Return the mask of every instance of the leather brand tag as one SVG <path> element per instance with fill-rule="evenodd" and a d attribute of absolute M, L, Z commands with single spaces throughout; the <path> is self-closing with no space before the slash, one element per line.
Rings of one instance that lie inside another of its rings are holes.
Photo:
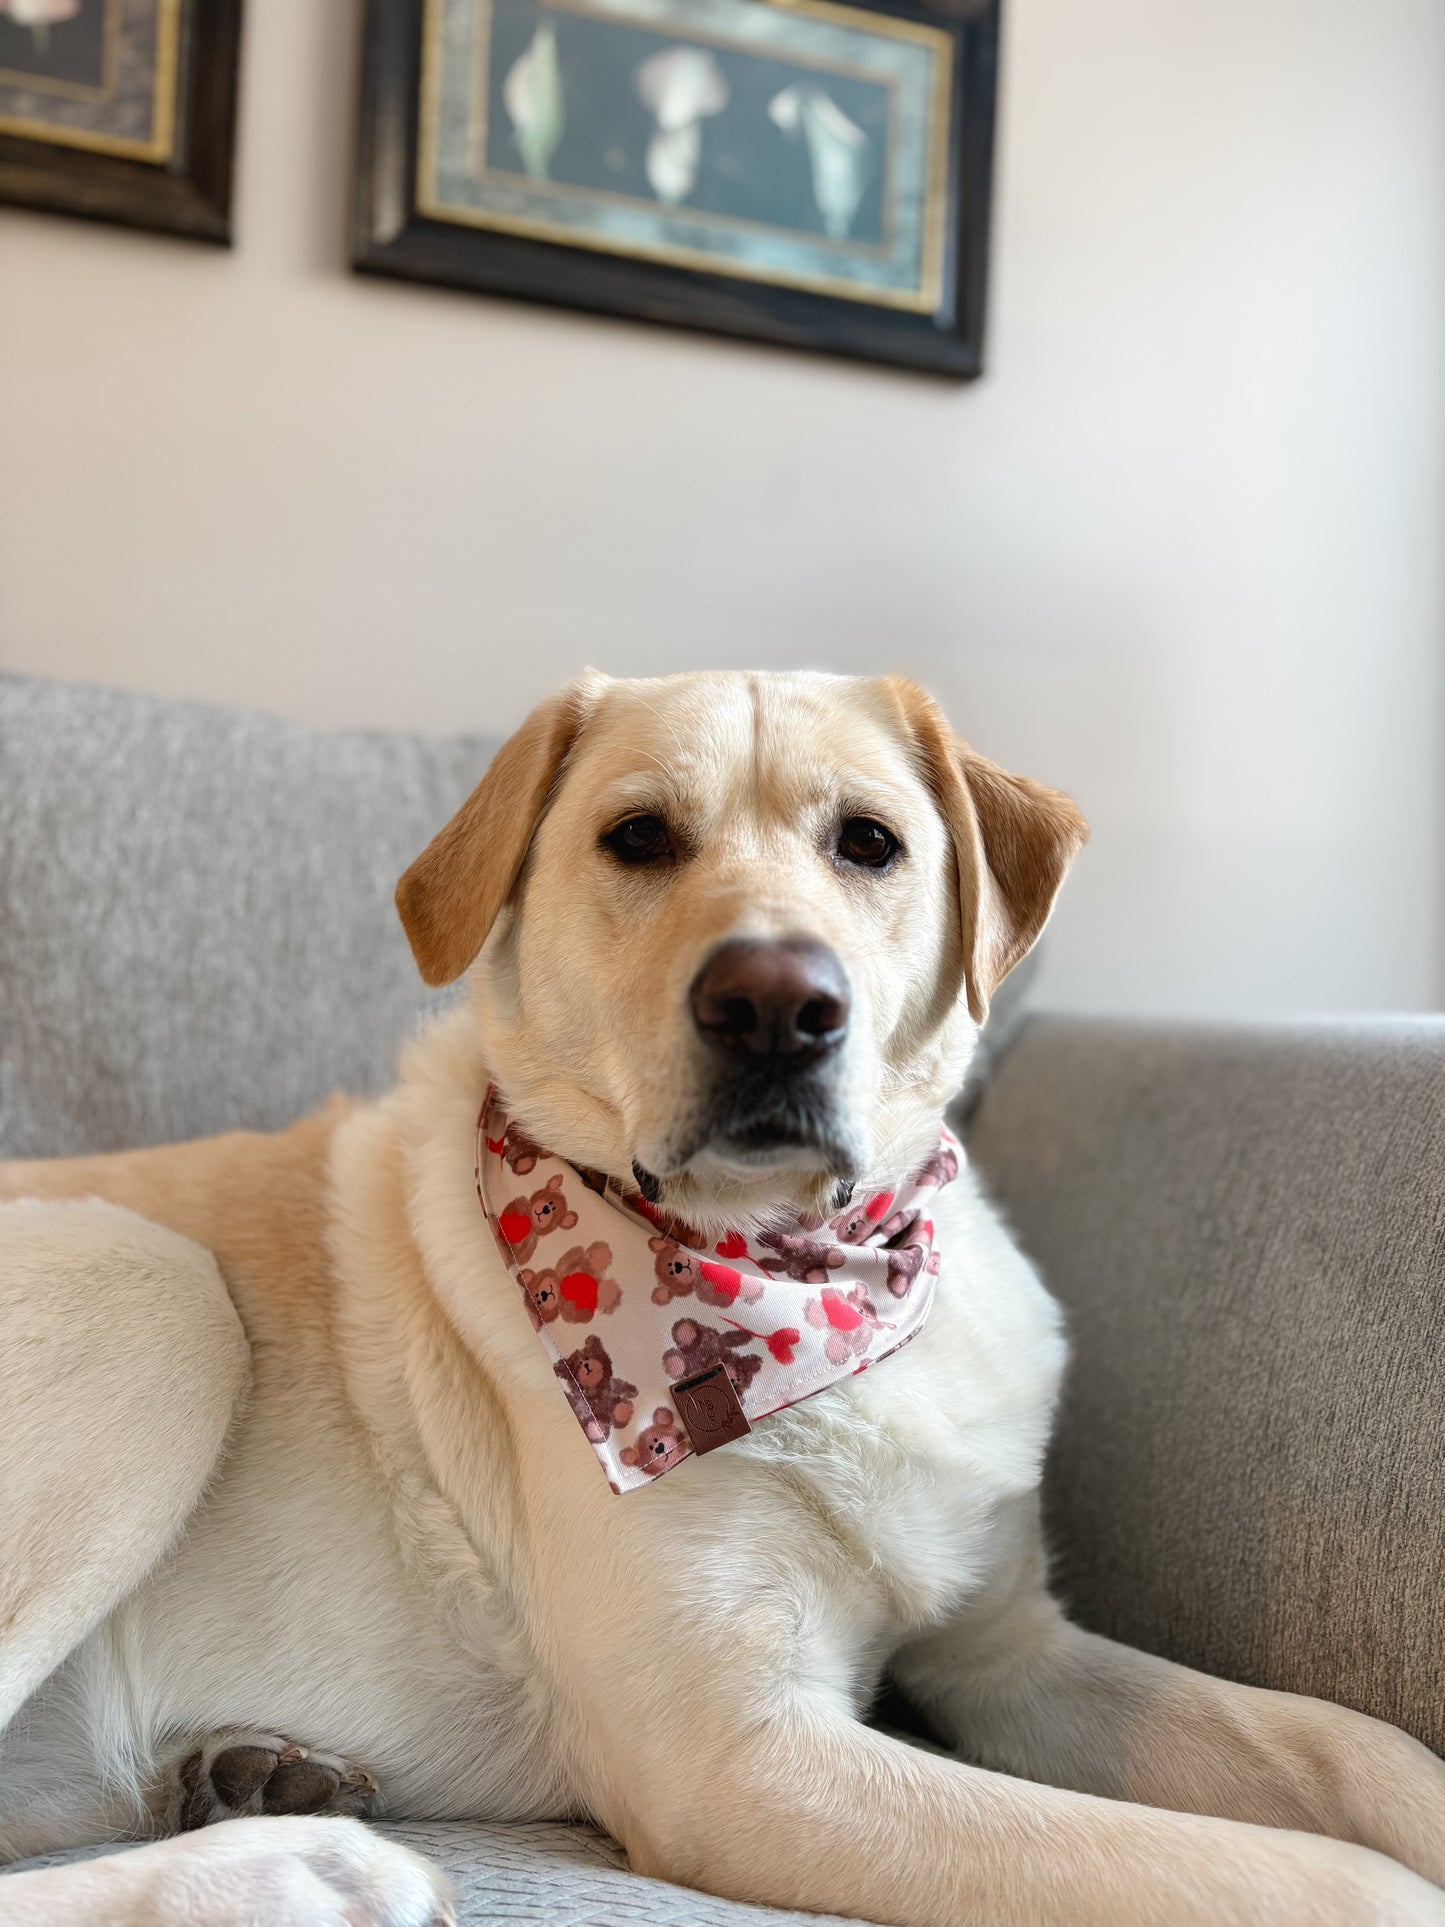
<path fill-rule="evenodd" d="M 747 1434 L 751 1428 L 739 1402 L 735 1388 L 725 1366 L 719 1365 L 675 1384 L 671 1388 L 678 1415 L 695 1452 L 702 1454 Z"/>

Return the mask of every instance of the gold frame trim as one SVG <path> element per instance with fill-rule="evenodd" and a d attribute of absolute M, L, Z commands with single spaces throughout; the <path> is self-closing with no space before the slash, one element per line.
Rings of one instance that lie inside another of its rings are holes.
<path fill-rule="evenodd" d="M 476 7 L 473 16 L 469 87 L 467 155 L 467 171 L 476 179 L 486 174 L 485 152 L 489 121 L 489 90 L 492 13 L 491 4 Z"/>
<path fill-rule="evenodd" d="M 924 178 L 924 220 L 918 284 L 905 289 L 879 288 L 840 277 L 755 267 L 676 243 L 643 247 L 607 236 L 584 234 L 562 221 L 459 206 L 442 200 L 437 189 L 439 108 L 442 66 L 441 35 L 446 0 L 426 0 L 421 57 L 416 203 L 419 214 L 448 223 L 515 234 L 584 250 L 694 270 L 765 285 L 785 286 L 869 305 L 928 314 L 935 313 L 941 300 L 953 43 L 945 30 L 823 0 L 754 0 L 832 23 L 920 44 L 931 53 L 933 70 L 933 120 Z M 475 89 L 478 54 L 474 24 L 471 86 Z M 490 43 L 491 0 L 481 0 L 480 11 L 486 15 Z M 716 36 L 714 44 L 751 45 Z M 547 0 L 565 8 L 568 0 Z M 716 216 L 718 220 L 738 221 L 738 217 Z"/>
<path fill-rule="evenodd" d="M 54 145 L 161 164 L 171 159 L 175 143 L 176 95 L 181 0 L 158 0 L 151 137 L 145 141 L 115 136 L 28 117 L 0 115 L 0 134 L 36 139 Z"/>

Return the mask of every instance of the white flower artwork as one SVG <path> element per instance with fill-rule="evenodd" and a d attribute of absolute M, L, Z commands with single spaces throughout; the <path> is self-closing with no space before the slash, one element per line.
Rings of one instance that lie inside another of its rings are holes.
<path fill-rule="evenodd" d="M 637 95 L 652 114 L 657 126 L 648 146 L 645 162 L 647 180 L 660 201 L 673 206 L 685 199 L 695 186 L 701 157 L 703 120 L 723 112 L 729 101 L 729 85 L 712 54 L 694 47 L 678 46 L 661 50 L 642 63 L 636 74 Z"/>
<path fill-rule="evenodd" d="M 565 132 L 565 106 L 554 30 L 549 24 L 537 27 L 528 46 L 508 72 L 503 89 L 503 100 L 527 174 L 533 178 L 547 178 L 550 162 Z"/>
<path fill-rule="evenodd" d="M 819 87 L 794 85 L 780 91 L 769 103 L 769 117 L 782 132 L 795 137 L 801 132 L 807 147 L 815 201 L 828 236 L 839 240 L 847 236 L 874 172 L 874 146 L 868 135 Z"/>
<path fill-rule="evenodd" d="M 47 51 L 51 24 L 75 18 L 80 12 L 81 0 L 0 0 L 0 14 L 8 13 L 17 25 L 30 26 L 37 52 L 43 55 Z"/>

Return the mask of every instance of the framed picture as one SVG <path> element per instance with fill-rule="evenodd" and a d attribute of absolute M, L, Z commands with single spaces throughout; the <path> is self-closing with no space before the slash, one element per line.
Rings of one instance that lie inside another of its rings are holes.
<path fill-rule="evenodd" d="M 981 371 L 999 0 L 450 0 L 368 0 L 352 256 L 360 269 L 894 362 L 967 378 Z"/>
<path fill-rule="evenodd" d="M 0 0 L 0 200 L 228 243 L 242 0 Z"/>

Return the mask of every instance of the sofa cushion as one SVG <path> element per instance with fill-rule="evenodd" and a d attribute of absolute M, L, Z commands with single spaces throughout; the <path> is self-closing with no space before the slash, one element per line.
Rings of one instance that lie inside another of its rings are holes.
<path fill-rule="evenodd" d="M 397 1050 L 424 1011 L 444 1001 L 422 987 L 391 902 L 396 877 L 459 803 L 487 764 L 497 739 L 480 735 L 437 740 L 395 733 L 323 732 L 248 713 L 0 675 L 0 1157 L 54 1156 L 137 1147 L 240 1127 L 277 1129 L 339 1088 L 365 1093 L 387 1086 Z"/>
<path fill-rule="evenodd" d="M 1076 1614 L 1094 1630 L 1225 1677 L 1339 1701 L 1400 1725 L 1445 1752 L 1445 1100 L 1445 1018 L 1229 1028 L 1056 1018 L 1031 1019 L 980 1109 L 970 1147 L 1021 1240 L 1066 1308 L 1075 1349 L 1047 1481 L 1058 1580 Z"/>

